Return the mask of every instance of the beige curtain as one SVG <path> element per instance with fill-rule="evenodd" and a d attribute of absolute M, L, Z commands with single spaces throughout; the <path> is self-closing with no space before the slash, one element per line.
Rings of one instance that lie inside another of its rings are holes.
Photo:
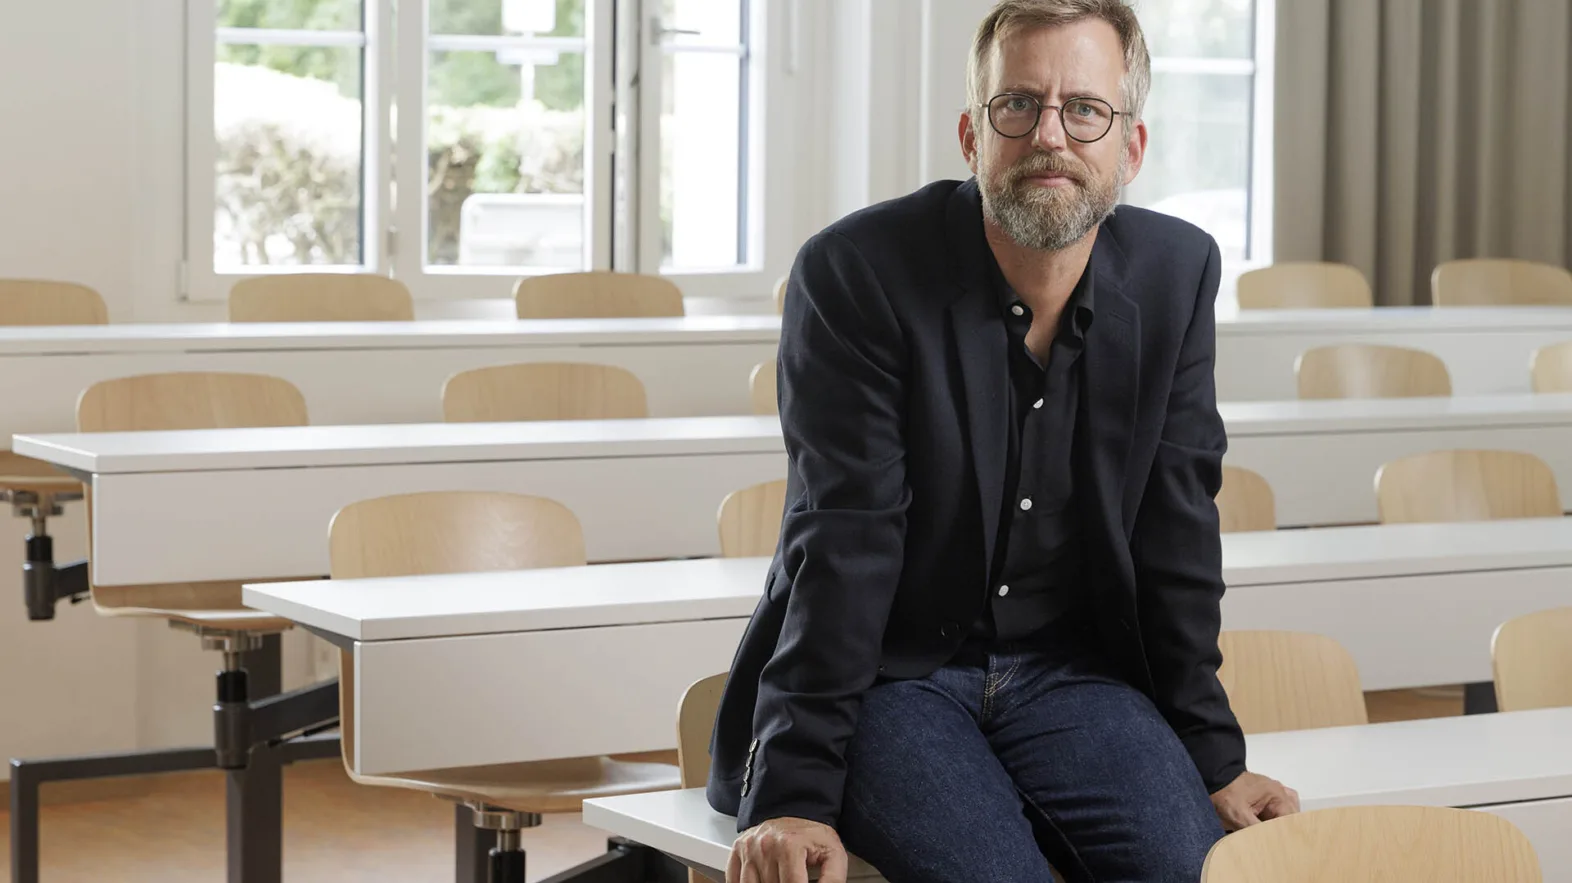
<path fill-rule="evenodd" d="M 1275 143 L 1274 255 L 1277 260 L 1330 260 L 1352 264 L 1368 275 L 1380 304 L 1429 304 L 1429 273 L 1440 260 L 1471 257 L 1514 257 L 1572 267 L 1572 0 L 1278 0 Z"/>

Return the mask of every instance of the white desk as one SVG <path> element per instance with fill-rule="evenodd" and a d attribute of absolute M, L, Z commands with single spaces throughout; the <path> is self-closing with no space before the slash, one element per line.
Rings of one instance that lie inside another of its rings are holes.
<path fill-rule="evenodd" d="M 1490 640 L 1497 625 L 1517 615 L 1572 603 L 1572 518 L 1474 523 L 1366 526 L 1233 534 L 1223 536 L 1224 577 L 1228 587 L 1222 603 L 1224 629 L 1284 629 L 1320 633 L 1336 638 L 1355 657 L 1365 689 L 1374 690 L 1491 681 Z"/>
<path fill-rule="evenodd" d="M 246 585 L 243 603 L 287 617 L 355 653 L 356 770 L 365 775 L 667 749 L 675 743 L 675 714 L 682 693 L 691 682 L 728 669 L 745 625 L 763 590 L 769 559 L 710 559 L 445 576 Z"/>
<path fill-rule="evenodd" d="M 1457 395 L 1472 395 L 1529 391 L 1529 359 L 1536 348 L 1572 339 L 1572 309 L 1551 307 L 1473 308 L 1385 307 L 1373 309 L 1291 310 L 1247 310 L 1218 317 L 1216 375 L 1219 400 L 1289 399 L 1296 395 L 1294 365 L 1298 354 L 1311 347 L 1356 342 L 1403 346 L 1432 352 L 1446 363 Z"/>
<path fill-rule="evenodd" d="M 753 484 L 785 477 L 786 461 L 777 418 L 752 416 L 604 421 L 307 427 L 15 437 L 16 451 L 93 477 L 92 559 L 96 582 L 107 585 L 316 576 L 327 572 L 327 530 L 334 512 L 351 502 L 391 494 L 445 490 L 495 490 L 546 496 L 567 505 L 582 523 L 590 560 L 606 561 L 717 555 L 719 551 L 716 511 L 727 494 Z"/>
<path fill-rule="evenodd" d="M 1229 434 L 1229 450 L 1224 462 L 1260 472 L 1274 488 L 1280 527 L 1370 523 L 1378 519 L 1373 480 L 1381 464 L 1403 456 L 1443 449 L 1487 448 L 1529 452 L 1546 461 L 1556 473 L 1565 511 L 1572 511 L 1572 394 L 1535 395 L 1525 394 L 1407 399 L 1226 402 L 1218 404 Z"/>
<path fill-rule="evenodd" d="M 0 328 L 0 399 L 6 403 L 0 422 L 0 438 L 8 441 L 12 433 L 70 431 L 79 393 L 96 381 L 132 374 L 200 370 L 266 373 L 282 377 L 302 389 L 313 424 L 358 424 L 440 421 L 440 393 L 447 378 L 458 371 L 498 364 L 531 361 L 589 361 L 627 367 L 645 383 L 652 416 L 695 416 L 750 413 L 747 378 L 754 364 L 774 358 L 780 323 L 776 316 L 699 316 L 683 318 L 525 321 L 511 320 L 449 320 L 365 323 L 202 323 Z"/>
<path fill-rule="evenodd" d="M 359 670 L 363 773 L 515 762 L 550 757 L 516 732 L 544 715 L 556 723 L 558 702 L 598 723 L 599 707 L 634 689 L 614 683 L 625 668 L 637 689 L 655 691 L 661 701 L 645 710 L 654 718 L 623 721 L 638 735 L 646 725 L 669 745 L 676 697 L 691 680 L 728 669 L 743 625 L 763 590 L 769 561 L 761 558 L 617 564 L 550 570 L 357 581 L 319 581 L 246 585 L 243 603 L 294 620 L 341 644 L 352 643 L 366 667 Z M 1538 522 L 1345 528 L 1225 536 L 1223 627 L 1297 629 L 1331 634 L 1351 650 L 1369 690 L 1489 680 L 1489 640 L 1497 624 L 1518 613 L 1572 603 L 1572 518 Z M 527 688 L 532 699 L 515 712 L 488 698 L 516 693 Z M 618 743 L 585 751 L 637 751 L 645 748 Z M 530 679 L 536 661 L 553 672 L 550 678 Z M 441 730 L 415 726 L 416 720 L 445 720 Z M 587 670 L 573 664 L 574 658 L 599 660 Z M 653 647 L 665 639 L 677 642 L 657 653 Z"/>
<path fill-rule="evenodd" d="M 18 452 L 94 478 L 94 566 L 103 584 L 311 576 L 325 571 L 325 527 L 336 510 L 356 500 L 393 493 L 458 489 L 509 490 L 557 498 L 582 520 L 592 561 L 625 560 L 718 554 L 715 510 L 726 494 L 753 483 L 785 477 L 784 448 L 774 416 L 501 424 L 326 426 L 151 433 L 19 435 L 11 443 Z M 1572 511 L 1572 395 L 1428 400 L 1232 403 L 1221 406 L 1230 436 L 1228 463 L 1260 470 L 1274 487 L 1281 526 L 1369 523 L 1376 519 L 1372 477 L 1382 461 L 1444 447 L 1497 447 L 1534 452 L 1551 463 Z"/>
<path fill-rule="evenodd" d="M 1572 749 L 1572 709 L 1556 709 L 1250 736 L 1246 741 L 1250 768 L 1281 780 L 1298 790 L 1305 811 L 1351 805 L 1424 805 L 1469 808 L 1501 815 L 1523 830 L 1535 846 L 1547 883 L 1572 882 Z M 700 789 L 586 800 L 584 822 L 711 870 L 724 869 L 736 832 L 734 819 L 711 810 Z"/>

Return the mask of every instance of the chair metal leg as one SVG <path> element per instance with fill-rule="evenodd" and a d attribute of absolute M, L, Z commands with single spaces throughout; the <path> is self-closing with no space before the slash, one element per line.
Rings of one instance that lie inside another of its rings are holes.
<path fill-rule="evenodd" d="M 473 809 L 464 804 L 456 804 L 454 813 L 455 821 L 455 883 L 486 883 L 488 873 L 490 852 L 497 842 L 495 832 L 476 826 Z"/>
<path fill-rule="evenodd" d="M 252 749 L 246 768 L 226 770 L 226 850 L 228 883 L 280 883 L 282 875 L 282 769 L 276 752 L 263 744 Z"/>
<path fill-rule="evenodd" d="M 15 883 L 39 883 L 39 788 L 46 782 L 95 779 L 212 769 L 216 763 L 214 749 L 209 747 L 134 751 L 38 760 L 12 759 L 11 764 L 11 880 Z"/>

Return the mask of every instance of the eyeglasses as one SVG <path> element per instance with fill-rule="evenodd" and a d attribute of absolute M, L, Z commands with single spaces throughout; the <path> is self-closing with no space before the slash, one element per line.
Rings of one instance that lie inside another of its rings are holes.
<path fill-rule="evenodd" d="M 1096 142 L 1106 136 L 1111 129 L 1114 117 L 1124 112 L 1114 110 L 1108 102 L 1092 97 L 1070 98 L 1061 106 L 1044 105 L 1032 96 L 1020 93 L 1003 93 L 993 98 L 985 105 L 990 125 L 1001 136 L 1014 139 L 1028 136 L 1038 127 L 1042 113 L 1046 110 L 1056 110 L 1067 137 L 1082 143 Z"/>

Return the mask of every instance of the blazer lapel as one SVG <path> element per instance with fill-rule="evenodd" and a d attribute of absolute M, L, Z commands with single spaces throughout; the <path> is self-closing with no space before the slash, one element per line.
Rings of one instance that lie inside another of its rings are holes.
<path fill-rule="evenodd" d="M 984 579 L 994 555 L 1008 448 L 1008 402 L 1009 386 L 1007 356 L 1008 338 L 989 279 L 988 268 L 991 259 L 982 228 L 980 196 L 974 179 L 956 190 L 948 208 L 947 226 L 954 263 L 955 300 L 949 305 L 950 329 L 962 377 L 970 454 L 978 489 L 984 535 Z"/>
<path fill-rule="evenodd" d="M 1100 232 L 1091 257 L 1096 289 L 1096 316 L 1087 335 L 1079 419 L 1084 419 L 1087 443 L 1085 464 L 1091 477 L 1091 487 L 1111 539 L 1119 539 L 1114 548 L 1127 547 L 1129 528 L 1125 523 L 1124 502 L 1126 466 L 1133 441 L 1140 362 L 1140 314 L 1138 306 L 1124 293 L 1125 258 L 1119 245 L 1105 226 Z"/>

